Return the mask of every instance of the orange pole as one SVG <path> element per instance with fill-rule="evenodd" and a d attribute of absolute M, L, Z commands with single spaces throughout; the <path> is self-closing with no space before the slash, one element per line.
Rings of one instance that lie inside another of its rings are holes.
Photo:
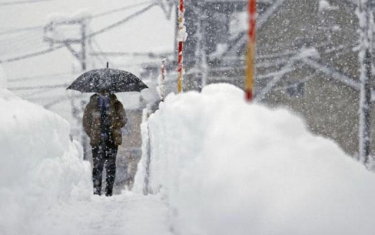
<path fill-rule="evenodd" d="M 247 57 L 247 63 L 246 74 L 245 85 L 246 99 L 248 102 L 252 102 L 253 98 L 253 89 L 255 70 L 255 56 L 256 34 L 256 0 L 249 0 L 249 5 L 248 9 L 249 13 L 249 25 L 248 36 Z"/>
<path fill-rule="evenodd" d="M 184 40 L 183 37 L 182 39 L 180 34 L 181 34 L 185 27 L 184 24 L 184 10 L 185 12 L 184 5 L 184 0 L 180 0 L 179 9 L 178 19 L 179 27 L 179 36 L 178 41 L 179 39 L 178 46 L 178 93 L 181 93 L 182 91 L 183 69 L 183 44 Z"/>

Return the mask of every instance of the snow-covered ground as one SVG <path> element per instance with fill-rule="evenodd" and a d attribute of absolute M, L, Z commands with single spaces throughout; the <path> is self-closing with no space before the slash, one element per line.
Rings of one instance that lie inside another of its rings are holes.
<path fill-rule="evenodd" d="M 309 133 L 301 118 L 284 109 L 271 110 L 258 104 L 245 104 L 243 91 L 228 84 L 206 86 L 202 93 L 190 92 L 179 95 L 169 95 L 156 113 L 143 126 L 144 136 L 149 129 L 151 160 L 149 183 L 149 191 L 163 195 L 174 212 L 173 228 L 179 234 L 213 234 L 217 235 L 237 234 L 286 234 L 290 235 L 311 234 L 374 234 L 375 228 L 373 221 L 375 214 L 375 176 L 348 156 L 332 141 Z M 147 169 L 147 150 L 144 155 L 136 181 L 136 186 L 139 192 L 143 191 Z"/>
<path fill-rule="evenodd" d="M 94 196 L 87 200 L 73 200 L 63 203 L 58 203 L 46 210 L 43 216 L 33 221 L 33 223 L 29 228 L 27 235 L 88 235 L 149 235 L 153 234 L 162 235 L 171 235 L 169 223 L 169 210 L 165 203 L 161 200 L 159 195 L 153 196 L 148 196 L 138 195 L 127 192 L 110 198 Z"/>
<path fill-rule="evenodd" d="M 168 221 L 169 215 L 168 207 L 160 200 L 159 196 L 151 196 L 135 195 L 128 193 L 110 198 L 92 196 L 91 169 L 89 163 L 82 161 L 82 150 L 80 144 L 71 140 L 69 135 L 70 129 L 69 123 L 59 116 L 39 106 L 21 99 L 6 89 L 5 73 L 0 72 L 0 147 L 2 160 L 0 166 L 0 235 L 54 235 L 59 234 L 63 235 L 76 234 L 86 235 L 105 234 L 115 235 L 130 234 L 136 235 L 149 234 L 170 234 Z"/>
<path fill-rule="evenodd" d="M 5 76 L 0 76 L 0 146 L 2 157 L 0 168 L 0 234 L 8 235 L 79 234 L 87 235 L 104 234 L 132 235 L 163 234 L 197 235 L 206 234 L 218 235 L 223 234 L 352 234 L 371 235 L 375 229 L 373 221 L 375 214 L 375 176 L 349 157 L 332 141 L 310 134 L 299 117 L 284 109 L 272 110 L 255 104 L 251 105 L 244 102 L 244 93 L 231 85 L 223 84 L 207 86 L 202 93 L 190 92 L 178 95 L 169 95 L 156 113 L 143 126 L 146 147 L 148 129 L 151 146 L 151 163 L 148 189 L 151 194 L 143 196 L 147 162 L 146 150 L 136 179 L 134 192 L 126 192 L 109 198 L 92 195 L 90 166 L 82 160 L 82 151 L 80 145 L 69 137 L 70 126 L 63 118 L 41 107 L 23 100 L 7 90 Z"/>

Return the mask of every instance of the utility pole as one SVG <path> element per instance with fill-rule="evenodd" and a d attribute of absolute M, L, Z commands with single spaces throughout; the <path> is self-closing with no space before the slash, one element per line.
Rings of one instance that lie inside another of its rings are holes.
<path fill-rule="evenodd" d="M 372 29 L 373 17 L 372 13 L 371 4 L 369 0 L 359 0 L 358 10 L 359 14 L 358 13 L 360 28 L 360 46 L 359 59 L 361 71 L 360 78 L 360 93 L 359 116 L 359 160 L 364 162 L 367 165 L 369 162 L 371 142 L 371 121 L 370 116 L 371 94 L 371 86 L 370 82 L 372 77 Z"/>
<path fill-rule="evenodd" d="M 80 63 L 82 73 L 87 70 L 87 27 L 88 17 L 82 17 L 82 18 L 66 20 L 62 21 L 53 21 L 48 24 L 44 28 L 44 40 L 52 44 L 59 44 L 65 46 Z M 86 105 L 86 101 L 82 98 L 72 98 L 71 102 L 72 108 L 72 114 L 76 124 L 74 128 L 74 135 L 79 139 L 81 139 L 84 152 L 84 160 L 88 160 L 88 139 L 84 132 L 82 122 L 83 112 Z M 79 38 L 68 38 L 64 36 L 64 32 L 61 32 L 61 28 L 59 31 L 59 26 L 68 26 L 72 28 L 78 28 L 80 33 Z M 79 45 L 79 50 L 74 49 L 72 45 Z"/>
<path fill-rule="evenodd" d="M 199 82 L 198 86 L 200 90 L 204 88 L 207 84 L 208 69 L 206 49 L 205 46 L 206 39 L 205 38 L 205 27 L 206 29 L 205 21 L 207 20 L 206 7 L 205 3 L 203 2 L 198 2 L 195 8 L 196 14 L 198 18 L 196 23 L 197 25 L 197 30 L 196 34 L 197 42 L 195 56 L 197 58 L 195 64 L 195 77 L 198 78 L 198 82 Z"/>
<path fill-rule="evenodd" d="M 86 53 L 87 29 L 86 21 L 84 20 L 82 20 L 81 25 L 81 60 L 82 72 L 85 72 L 87 68 L 87 64 L 86 57 L 87 53 Z"/>
<path fill-rule="evenodd" d="M 85 72 L 87 69 L 87 48 L 86 44 L 87 40 L 87 27 L 86 20 L 82 20 L 81 25 L 81 62 L 82 72 Z M 78 115 L 78 117 L 76 117 L 81 125 L 81 137 L 83 149 L 84 156 L 84 160 L 88 160 L 87 148 L 88 150 L 88 139 L 84 132 L 83 127 L 83 113 L 87 104 L 87 103 L 82 97 L 81 99 L 81 108 L 80 112 L 82 115 Z"/>

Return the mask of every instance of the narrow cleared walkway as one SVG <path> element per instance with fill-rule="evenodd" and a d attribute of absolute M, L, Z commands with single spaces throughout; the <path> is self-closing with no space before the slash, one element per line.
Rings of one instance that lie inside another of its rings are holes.
<path fill-rule="evenodd" d="M 83 201 L 76 200 L 66 204 L 61 204 L 49 209 L 47 214 L 43 215 L 39 221 L 31 226 L 30 234 L 37 235 L 45 234 L 84 235 L 149 235 L 153 234 L 162 235 L 171 235 L 169 220 L 169 210 L 165 203 L 161 200 L 159 196 L 148 196 L 129 194 L 125 195 L 117 195 L 109 198 L 94 196 L 89 200 Z"/>

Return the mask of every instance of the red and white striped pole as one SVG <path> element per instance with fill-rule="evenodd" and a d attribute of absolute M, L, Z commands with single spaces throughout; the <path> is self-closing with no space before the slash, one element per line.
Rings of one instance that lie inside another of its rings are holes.
<path fill-rule="evenodd" d="M 247 57 L 247 63 L 246 74 L 245 85 L 246 99 L 248 102 L 252 102 L 253 98 L 253 89 L 255 70 L 255 56 L 256 34 L 256 16 L 257 12 L 256 5 L 256 0 L 249 0 L 248 10 L 249 12 L 249 25 L 248 36 Z"/>
<path fill-rule="evenodd" d="M 179 28 L 177 37 L 178 43 L 178 93 L 181 93 L 182 91 L 183 70 L 183 43 L 186 39 L 187 35 L 186 32 L 186 28 L 184 25 L 184 14 L 185 10 L 184 5 L 184 0 L 180 0 L 179 8 L 178 19 Z"/>

